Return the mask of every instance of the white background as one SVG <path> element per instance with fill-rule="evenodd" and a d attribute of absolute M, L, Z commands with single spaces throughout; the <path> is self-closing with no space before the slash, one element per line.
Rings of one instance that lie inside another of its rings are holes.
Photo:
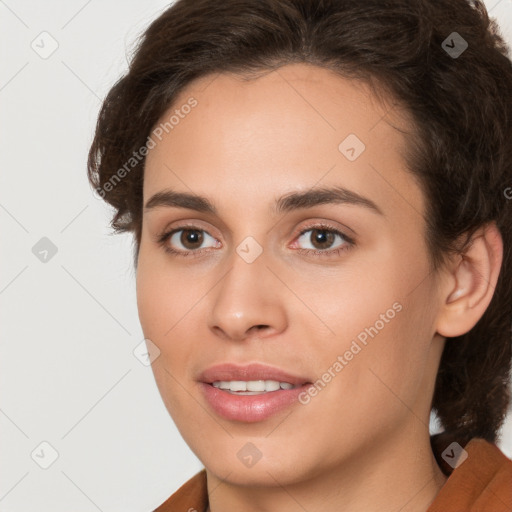
<path fill-rule="evenodd" d="M 1 334 L 0 387 L 2 394 L 0 413 L 0 508 L 1 512 L 136 511 L 151 511 L 202 467 L 178 433 L 161 400 L 150 367 L 144 366 L 132 353 L 144 338 L 137 316 L 131 235 L 109 236 L 110 209 L 91 192 L 86 176 L 86 159 L 101 101 L 115 81 L 124 73 L 137 36 L 167 7 L 167 2 L 154 0 L 122 1 L 74 0 L 70 1 L 0 0 L 0 100 L 2 111 L 0 134 L 2 173 L 0 191 L 0 219 L 2 231 L 0 288 Z M 508 42 L 512 44 L 512 0 L 488 0 L 486 4 L 492 17 L 496 17 Z M 58 251 L 46 264 L 40 261 L 31 250 L 42 237 L 49 238 Z M 46 49 L 51 43 L 50 36 L 40 36 L 46 30 L 58 44 L 57 50 L 45 60 L 30 46 L 44 37 Z M 498 446 L 512 458 L 512 422 L 510 414 Z M 40 444 L 46 440 L 59 454 L 49 469 L 42 469 L 34 460 L 49 461 L 52 449 Z"/>

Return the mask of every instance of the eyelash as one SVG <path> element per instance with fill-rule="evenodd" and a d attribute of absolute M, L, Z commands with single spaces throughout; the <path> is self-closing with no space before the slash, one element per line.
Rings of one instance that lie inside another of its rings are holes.
<path fill-rule="evenodd" d="M 300 254 L 313 255 L 323 257 L 331 257 L 335 255 L 339 255 L 355 246 L 355 241 L 339 230 L 326 224 L 315 224 L 304 229 L 295 237 L 298 238 L 309 231 L 316 229 L 329 232 L 342 237 L 345 242 L 342 247 L 330 250 L 298 249 L 294 249 Z M 187 225 L 178 227 L 162 233 L 157 236 L 156 241 L 159 245 L 163 247 L 164 251 L 172 255 L 187 257 L 198 257 L 209 249 L 180 251 L 171 248 L 167 243 L 168 239 L 175 233 L 183 230 L 200 231 L 207 233 L 205 230 L 192 225 Z"/>

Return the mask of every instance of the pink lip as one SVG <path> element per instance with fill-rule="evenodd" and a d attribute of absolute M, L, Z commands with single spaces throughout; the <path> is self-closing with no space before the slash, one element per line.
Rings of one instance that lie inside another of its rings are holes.
<path fill-rule="evenodd" d="M 264 420 L 290 406 L 298 401 L 298 396 L 312 384 L 308 379 L 293 375 L 282 370 L 256 363 L 243 366 L 228 364 L 216 365 L 205 370 L 199 377 L 201 389 L 207 402 L 217 414 L 229 420 L 247 422 L 255 422 Z M 236 395 L 212 386 L 211 382 L 220 381 L 232 381 L 234 380 L 272 380 L 290 383 L 298 387 L 287 390 L 279 390 L 257 395 Z"/>
<path fill-rule="evenodd" d="M 301 385 L 310 381 L 306 378 L 296 376 L 279 369 L 258 363 L 253 363 L 246 365 L 237 365 L 230 363 L 226 363 L 212 366 L 200 374 L 198 380 L 202 382 L 211 383 L 217 381 L 250 380 L 273 380 L 281 382 L 288 382 L 294 385 Z"/>

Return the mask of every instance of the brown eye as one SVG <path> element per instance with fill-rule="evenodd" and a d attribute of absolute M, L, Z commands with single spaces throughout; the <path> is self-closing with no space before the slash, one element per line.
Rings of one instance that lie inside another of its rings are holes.
<path fill-rule="evenodd" d="M 324 250 L 333 249 L 333 243 L 336 241 L 336 238 L 341 239 L 341 243 L 334 247 L 335 248 L 345 245 L 350 242 L 350 239 L 346 237 L 340 232 L 331 228 L 321 227 L 314 227 L 303 230 L 298 238 L 299 242 L 303 243 L 306 242 L 312 246 L 305 249 L 318 250 Z"/>
<path fill-rule="evenodd" d="M 193 226 L 186 227 L 184 226 L 168 232 L 165 232 L 158 236 L 158 243 L 163 246 L 164 250 L 169 253 L 174 254 L 187 255 L 198 254 L 202 252 L 210 247 L 219 247 L 219 242 L 204 230 Z M 202 247 L 201 247 L 208 237 L 214 242 L 210 246 Z"/>
<path fill-rule="evenodd" d="M 312 235 L 309 237 L 312 241 L 313 246 L 318 249 L 324 249 L 328 248 L 333 242 L 335 238 L 335 235 L 329 231 L 324 229 L 318 229 L 316 228 L 311 230 Z"/>
<path fill-rule="evenodd" d="M 187 249 L 193 250 L 198 248 L 202 245 L 204 237 L 201 230 L 193 229 L 185 229 L 181 230 L 182 234 L 179 238 L 182 245 Z"/>

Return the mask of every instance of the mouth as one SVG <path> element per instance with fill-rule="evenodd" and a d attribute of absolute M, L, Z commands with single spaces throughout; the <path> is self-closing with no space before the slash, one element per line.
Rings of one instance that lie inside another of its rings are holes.
<path fill-rule="evenodd" d="M 297 376 L 280 369 L 256 363 L 244 366 L 240 366 L 232 364 L 224 364 L 211 367 L 203 372 L 198 379 L 206 402 L 215 413 L 225 419 L 249 423 L 262 421 L 297 403 L 300 393 L 304 392 L 313 383 L 308 378 Z"/>

